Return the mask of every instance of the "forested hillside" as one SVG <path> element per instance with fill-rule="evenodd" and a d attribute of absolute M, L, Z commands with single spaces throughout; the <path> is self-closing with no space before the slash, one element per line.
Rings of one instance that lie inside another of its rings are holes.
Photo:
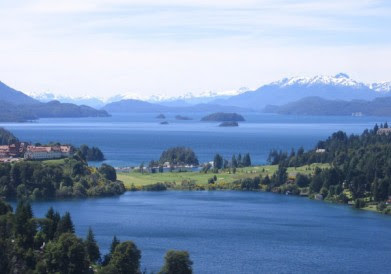
<path fill-rule="evenodd" d="M 117 181 L 115 169 L 112 167 L 104 164 L 99 168 L 92 167 L 88 166 L 87 162 L 77 155 L 72 158 L 44 161 L 23 161 L 15 163 L 0 163 L 0 196 L 8 198 L 27 198 L 38 199 L 62 197 L 76 197 L 99 196 L 115 195 L 122 194 L 125 190 L 124 186 L 122 182 Z"/>
<path fill-rule="evenodd" d="M 331 168 L 322 170 L 317 168 L 314 175 L 309 177 L 299 174 L 291 188 L 296 191 L 300 188 L 309 187 L 309 192 L 313 194 L 321 194 L 324 198 L 345 203 L 351 201 L 355 203 L 356 207 L 365 207 L 371 205 L 376 205 L 379 211 L 386 209 L 386 202 L 391 194 L 391 134 L 389 134 L 387 123 L 380 126 L 376 125 L 372 130 L 366 130 L 360 135 L 348 135 L 341 131 L 332 134 L 328 139 L 319 142 L 314 149 L 306 152 L 302 149 L 288 153 L 284 152 L 272 151 L 269 156 L 270 163 L 279 165 L 279 169 L 276 174 L 275 178 L 270 187 L 279 187 L 284 184 L 287 179 L 286 172 L 286 167 L 295 167 L 315 163 L 331 163 Z"/>
<path fill-rule="evenodd" d="M 8 131 L 3 128 L 0 128 L 0 145 L 8 145 L 18 141 L 18 140 L 12 133 Z"/>

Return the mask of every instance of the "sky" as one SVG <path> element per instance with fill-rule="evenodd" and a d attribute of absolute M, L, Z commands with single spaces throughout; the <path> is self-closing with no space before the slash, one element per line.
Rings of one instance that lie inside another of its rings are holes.
<path fill-rule="evenodd" d="M 178 96 L 190 92 L 196 94 L 207 91 L 217 91 L 234 90 L 243 87 L 254 89 L 262 85 L 285 77 L 296 76 L 332 75 L 342 72 L 348 73 L 354 79 L 369 83 L 391 81 L 391 1 L 373 0 L 200 0 L 55 0 L 0 0 L 0 81 L 27 93 L 40 93 L 47 92 L 71 96 L 88 96 L 107 97 L 118 94 Z"/>

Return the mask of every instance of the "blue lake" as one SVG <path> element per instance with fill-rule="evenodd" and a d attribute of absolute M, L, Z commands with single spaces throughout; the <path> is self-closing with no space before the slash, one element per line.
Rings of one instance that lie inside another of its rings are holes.
<path fill-rule="evenodd" d="M 220 191 L 210 192 L 130 192 L 118 197 L 50 202 L 34 202 L 33 207 L 34 214 L 42 218 L 50 205 L 60 212 L 70 211 L 76 226 L 77 234 L 84 237 L 90 225 L 93 229 L 103 253 L 107 252 L 113 235 L 117 235 L 121 240 L 133 240 L 142 252 L 142 266 L 149 271 L 157 272 L 163 263 L 164 254 L 169 249 L 188 250 L 194 263 L 195 273 L 366 273 L 391 273 L 389 261 L 391 257 L 391 217 L 355 209 L 345 206 L 310 200 L 305 198 L 266 193 Z"/>
<path fill-rule="evenodd" d="M 220 191 L 216 192 L 149 192 L 127 193 L 118 197 L 33 203 L 33 211 L 38 216 L 42 218 L 50 205 L 60 212 L 70 211 L 75 222 L 77 234 L 84 237 L 89 225 L 93 228 L 103 253 L 107 252 L 113 235 L 117 235 L 122 240 L 134 240 L 142 252 L 142 265 L 150 271 L 157 272 L 163 263 L 164 252 L 168 249 L 184 249 L 190 251 L 196 273 L 391 273 L 391 217 L 378 214 L 356 210 L 349 207 L 313 201 L 303 198 L 266 193 Z M 339 129 L 350 133 L 360 133 L 365 129 L 388 120 L 380 117 L 303 117 L 245 113 L 246 121 L 237 128 L 220 128 L 217 123 L 200 123 L 201 114 L 185 114 L 195 119 L 191 121 L 177 121 L 173 118 L 176 114 L 167 114 L 169 125 L 160 125 L 154 114 L 115 115 L 109 118 L 43 119 L 33 123 L 15 124 L 9 123 L 0 125 L 14 132 L 21 140 L 45 143 L 52 141 L 77 145 L 85 144 L 97 146 L 103 150 L 109 164 L 116 166 L 136 165 L 158 158 L 164 149 L 179 145 L 193 147 L 201 162 L 210 161 L 217 152 L 228 158 L 233 154 L 250 152 L 254 164 L 265 164 L 269 151 L 274 148 L 284 150 L 296 149 L 302 146 L 307 149 L 315 146 L 318 140 L 323 139 Z"/>
<path fill-rule="evenodd" d="M 143 162 L 147 163 L 151 160 L 157 160 L 163 150 L 173 146 L 187 146 L 193 148 L 201 162 L 211 161 L 216 153 L 221 153 L 225 158 L 231 159 L 232 154 L 245 153 L 251 153 L 253 164 L 265 164 L 269 150 L 273 148 L 290 151 L 292 147 L 296 149 L 302 146 L 307 149 L 313 148 L 320 139 L 326 138 L 332 133 L 338 130 L 343 130 L 349 133 L 360 133 L 367 128 L 373 128 L 374 124 L 385 122 L 388 118 L 376 117 L 335 117 L 291 116 L 249 113 L 242 114 L 247 119 L 236 128 L 224 128 L 218 127 L 218 123 L 210 123 L 200 122 L 200 118 L 205 114 L 185 114 L 195 119 L 191 121 L 179 121 L 174 119 L 175 114 L 166 114 L 169 125 L 160 125 L 155 113 L 147 114 L 116 114 L 108 118 L 49 119 L 42 119 L 33 123 L 14 124 L 10 123 L 0 125 L 12 131 L 22 140 L 41 143 L 56 142 L 69 143 L 75 145 L 87 144 L 101 148 L 105 155 L 108 163 L 114 166 L 136 166 Z"/>

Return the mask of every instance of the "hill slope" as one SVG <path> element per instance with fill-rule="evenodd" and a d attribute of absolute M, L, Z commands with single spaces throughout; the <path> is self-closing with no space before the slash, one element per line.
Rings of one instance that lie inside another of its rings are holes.
<path fill-rule="evenodd" d="M 286 78 L 282 80 L 263 86 L 256 90 L 247 92 L 230 98 L 226 100 L 215 101 L 215 103 L 242 107 L 245 106 L 258 110 L 262 109 L 267 105 L 280 105 L 289 103 L 307 97 L 319 97 L 330 100 L 371 100 L 380 97 L 390 95 L 391 87 L 390 83 L 374 84 L 368 85 L 351 79 L 348 75 L 340 73 L 334 76 L 317 76 L 309 78 L 301 77 Z"/>
<path fill-rule="evenodd" d="M 0 99 L 1 101 L 11 103 L 16 105 L 27 104 L 36 104 L 40 102 L 36 100 L 23 93 L 12 88 L 0 81 Z"/>
<path fill-rule="evenodd" d="M 15 90 L 1 82 L 0 83 L 0 122 L 21 122 L 29 120 L 34 120 L 39 118 L 70 117 L 106 117 L 110 115 L 104 110 L 97 110 L 91 107 L 85 106 L 84 105 L 80 106 L 74 104 L 62 103 L 57 101 L 53 101 L 46 103 L 42 103 L 34 99 L 19 91 Z"/>
<path fill-rule="evenodd" d="M 168 106 L 146 102 L 144 101 L 132 99 L 128 99 L 115 102 L 106 105 L 103 109 L 111 113 L 121 113 L 119 112 L 127 113 L 125 112 L 151 113 L 178 112 L 183 113 L 206 112 L 217 111 L 228 112 L 249 110 L 246 108 L 234 107 L 225 105 L 223 106 L 216 104 L 200 104 L 188 106 Z"/>
<path fill-rule="evenodd" d="M 359 114 L 366 116 L 391 116 L 391 97 L 387 97 L 377 98 L 371 101 L 361 100 L 344 101 L 342 100 L 328 100 L 318 97 L 308 97 L 297 101 L 280 106 L 268 106 L 263 110 L 266 112 L 282 114 L 305 115 L 342 115 L 340 116 L 349 115 L 347 116 Z"/>

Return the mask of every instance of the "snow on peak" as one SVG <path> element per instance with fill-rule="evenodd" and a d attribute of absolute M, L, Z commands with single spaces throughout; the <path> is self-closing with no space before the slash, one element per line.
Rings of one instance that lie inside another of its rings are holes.
<path fill-rule="evenodd" d="M 391 92 L 391 82 L 383 82 L 379 83 L 374 83 L 369 85 L 369 87 L 373 90 L 377 92 Z"/>
<path fill-rule="evenodd" d="M 178 96 L 173 97 L 161 96 L 162 95 L 153 96 L 146 100 L 153 102 L 173 101 L 180 100 L 184 100 L 184 101 L 188 100 L 197 99 L 208 98 L 213 99 L 217 97 L 225 97 L 238 95 L 247 91 L 249 91 L 249 89 L 245 87 L 242 87 L 236 90 L 234 90 L 210 91 L 210 90 L 202 92 L 195 94 L 191 92 L 188 92 Z"/>
<path fill-rule="evenodd" d="M 365 84 L 356 81 L 350 78 L 347 74 L 343 73 L 339 73 L 334 76 L 328 76 L 322 75 L 310 77 L 300 77 L 302 76 L 297 77 L 285 78 L 279 81 L 271 83 L 275 85 L 282 87 L 297 85 L 305 86 L 320 85 L 327 85 L 342 86 L 357 87 L 357 88 L 365 86 Z"/>
<path fill-rule="evenodd" d="M 343 78 L 350 79 L 349 75 L 345 73 L 339 73 L 335 75 L 335 78 Z"/>

